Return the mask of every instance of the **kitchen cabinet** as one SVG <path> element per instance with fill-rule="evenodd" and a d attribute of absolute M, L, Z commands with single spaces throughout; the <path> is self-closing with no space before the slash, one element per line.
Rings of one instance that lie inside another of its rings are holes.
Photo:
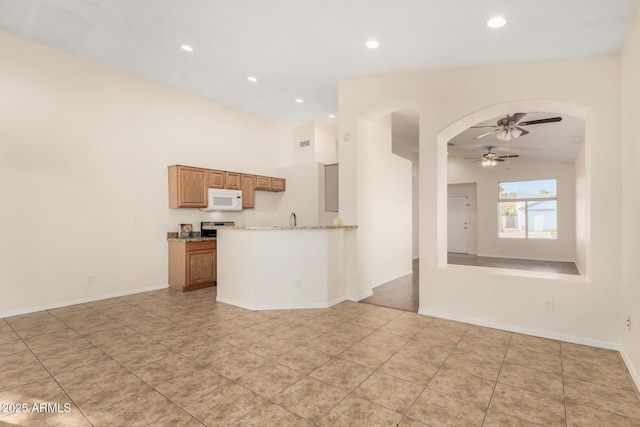
<path fill-rule="evenodd" d="M 209 180 L 209 171 L 205 169 L 191 167 L 178 165 L 168 167 L 169 189 L 169 208 L 176 208 L 186 207 L 193 208 L 205 208 L 207 205 L 207 187 Z"/>
<path fill-rule="evenodd" d="M 217 253 L 215 240 L 208 240 L 206 241 L 187 242 L 177 241 L 169 241 L 169 286 L 177 290 L 186 291 L 214 285 L 217 279 Z"/>
<path fill-rule="evenodd" d="M 212 188 L 223 189 L 225 188 L 225 177 L 226 173 L 223 171 L 213 170 L 209 170 L 209 181 L 208 188 Z"/>
<path fill-rule="evenodd" d="M 270 177 L 264 176 L 256 176 L 256 190 L 272 191 L 276 192 L 281 191 L 285 191 L 285 180 L 281 178 Z"/>
<path fill-rule="evenodd" d="M 248 174 L 178 165 L 168 166 L 169 184 L 169 208 L 206 208 L 208 203 L 208 188 L 243 190 L 243 209 L 254 208 L 254 191 L 259 190 L 277 192 L 285 191 L 285 179 L 265 176 L 259 176 Z"/>
<path fill-rule="evenodd" d="M 256 176 L 244 174 L 242 177 L 242 201 L 243 209 L 250 209 L 254 208 L 254 198 L 256 183 Z"/>
<path fill-rule="evenodd" d="M 285 187 L 286 187 L 285 183 L 285 179 L 281 178 L 272 178 L 271 181 L 271 191 L 278 192 L 280 192 L 285 191 Z"/>
<path fill-rule="evenodd" d="M 234 190 L 241 190 L 242 188 L 242 184 L 241 180 L 242 174 L 234 172 L 225 172 L 225 187 L 223 188 Z"/>

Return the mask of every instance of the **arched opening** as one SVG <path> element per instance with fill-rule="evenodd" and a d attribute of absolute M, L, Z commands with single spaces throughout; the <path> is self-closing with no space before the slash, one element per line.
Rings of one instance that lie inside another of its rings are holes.
<path fill-rule="evenodd" d="M 438 143 L 448 148 L 446 160 L 437 164 L 447 178 L 440 184 L 438 216 L 438 265 L 452 264 L 589 275 L 588 178 L 587 160 L 589 147 L 588 108 L 562 102 L 537 100 L 505 103 L 475 112 L 451 124 L 438 135 Z M 502 118 L 512 118 L 515 112 L 523 112 L 515 118 L 524 126 L 516 126 L 516 137 L 508 142 L 495 137 L 504 137 L 503 128 L 497 124 Z"/>
<path fill-rule="evenodd" d="M 417 265 L 417 240 L 418 178 L 419 116 L 417 103 L 405 100 L 383 103 L 359 115 L 357 128 L 358 152 L 362 154 L 358 163 L 358 271 L 360 286 L 369 297 L 360 301 L 412 311 L 418 311 L 418 279 L 413 277 L 413 267 Z"/>

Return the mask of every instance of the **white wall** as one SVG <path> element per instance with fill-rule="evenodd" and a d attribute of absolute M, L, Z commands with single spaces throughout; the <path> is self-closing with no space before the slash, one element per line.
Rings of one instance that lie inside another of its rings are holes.
<path fill-rule="evenodd" d="M 419 174 L 413 174 L 412 177 L 412 259 L 419 259 Z"/>
<path fill-rule="evenodd" d="M 575 174 L 575 234 L 576 238 L 575 247 L 575 263 L 582 275 L 589 275 L 587 268 L 587 261 L 588 223 L 589 201 L 587 195 L 586 164 L 586 147 L 584 143 L 580 149 L 574 164 Z"/>
<path fill-rule="evenodd" d="M 450 196 L 468 196 L 468 212 L 469 216 L 468 221 L 468 254 L 477 254 L 478 226 L 478 221 L 477 186 L 475 182 L 473 183 L 467 183 L 449 184 L 447 195 Z"/>
<path fill-rule="evenodd" d="M 315 148 L 316 144 L 315 129 L 315 121 L 310 121 L 294 128 L 292 132 L 292 141 L 293 163 L 296 165 L 307 164 L 315 162 Z M 309 145 L 301 147 L 300 143 L 304 141 L 309 141 Z"/>
<path fill-rule="evenodd" d="M 328 307 L 345 300 L 347 290 L 344 247 L 346 235 L 354 231 L 341 229 L 329 230 L 221 230 L 218 237 L 218 279 L 217 300 L 253 310 L 309 308 L 319 308 Z"/>
<path fill-rule="evenodd" d="M 274 193 L 281 195 L 276 197 L 278 201 L 274 209 L 275 219 L 267 223 L 253 223 L 257 225 L 271 225 L 288 226 L 290 222 L 290 214 L 295 212 L 298 226 L 320 226 L 324 225 L 331 226 L 339 214 L 335 212 L 325 212 L 324 183 L 324 166 L 318 162 L 302 165 L 297 165 L 281 168 L 276 171 L 277 176 L 285 178 L 287 182 L 286 192 Z"/>
<path fill-rule="evenodd" d="M 167 256 L 166 231 L 176 231 L 179 223 L 193 223 L 198 230 L 200 221 L 223 217 L 243 222 L 245 217 L 256 219 L 262 215 L 273 216 L 278 193 L 257 193 L 256 210 L 222 215 L 191 209 L 168 209 L 167 165 L 181 164 L 267 175 L 273 175 L 278 167 L 291 164 L 291 128 L 287 125 L 228 109 L 180 92 L 0 31 L 0 193 L 2 200 L 0 219 L 5 229 L 0 244 L 0 316 L 113 294 L 167 285 Z M 86 284 L 89 274 L 95 275 L 95 285 Z"/>
<path fill-rule="evenodd" d="M 507 170 L 506 162 L 491 168 L 485 168 L 476 163 L 471 163 L 467 160 L 451 157 L 448 161 L 448 184 L 477 182 L 477 254 L 481 256 L 524 259 L 574 262 L 576 258 L 575 242 L 576 238 L 575 205 L 575 173 L 573 164 L 566 164 L 542 162 L 528 162 L 522 159 L 512 161 Z M 498 183 L 506 181 L 518 181 L 557 178 L 558 238 L 553 240 L 541 239 L 512 239 L 498 238 L 497 204 L 498 200 Z"/>
<path fill-rule="evenodd" d="M 622 131 L 622 191 L 624 195 L 619 217 L 623 228 L 622 241 L 622 289 L 621 308 L 617 312 L 615 320 L 620 332 L 624 357 L 631 367 L 636 383 L 640 388 L 640 263 L 637 258 L 640 253 L 640 223 L 637 216 L 640 211 L 640 153 L 640 141 L 637 128 L 640 115 L 640 106 L 638 102 L 640 98 L 640 41 L 640 11 L 638 12 L 626 38 L 621 57 Z M 625 325 L 626 316 L 632 316 L 632 329 L 628 330 Z"/>
<path fill-rule="evenodd" d="M 337 153 L 337 144 L 336 140 L 337 136 L 337 123 L 336 119 L 325 118 L 315 120 L 315 161 L 325 164 L 332 164 L 338 162 Z"/>
<path fill-rule="evenodd" d="M 293 129 L 292 138 L 293 163 L 297 165 L 317 162 L 325 164 L 337 163 L 337 147 L 336 143 L 337 131 L 337 124 L 335 119 L 322 118 L 305 123 Z M 300 147 L 301 141 L 309 141 L 309 145 L 304 147 Z"/>
<path fill-rule="evenodd" d="M 389 115 L 371 123 L 372 133 L 369 141 L 372 157 L 372 166 L 367 185 L 371 186 L 371 209 L 367 214 L 372 217 L 372 252 L 372 287 L 377 286 L 412 272 L 412 192 L 411 185 L 412 167 L 411 162 L 392 153 L 391 148 L 392 142 L 391 135 L 392 125 L 391 116 Z"/>
<path fill-rule="evenodd" d="M 621 200 L 620 147 L 620 86 L 618 57 L 603 57 L 591 59 L 410 72 L 352 79 L 340 82 L 339 99 L 339 144 L 341 163 L 341 215 L 346 218 L 362 219 L 367 186 L 361 178 L 370 164 L 368 141 L 360 135 L 363 112 L 375 109 L 388 113 L 416 104 L 420 115 L 420 312 L 530 333 L 608 347 L 620 342 L 619 328 L 621 231 L 619 209 Z M 587 194 L 590 199 L 588 218 L 590 252 L 586 255 L 590 273 L 588 277 L 572 277 L 531 272 L 519 272 L 446 265 L 446 199 L 447 189 L 446 142 L 452 137 L 475 123 L 515 111 L 553 111 L 585 119 L 588 167 L 586 172 Z M 544 312 L 545 298 L 555 299 L 555 313 Z M 365 265 L 369 254 L 361 255 L 358 241 L 360 265 Z M 344 141 L 343 135 L 351 134 L 351 141 Z M 358 270 L 363 278 L 367 271 Z"/>

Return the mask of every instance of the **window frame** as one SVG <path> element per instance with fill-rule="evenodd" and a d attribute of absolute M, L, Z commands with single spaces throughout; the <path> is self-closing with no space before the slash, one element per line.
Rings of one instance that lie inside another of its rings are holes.
<path fill-rule="evenodd" d="M 544 178 L 542 179 L 535 179 L 512 181 L 499 181 L 497 188 L 497 226 L 498 224 L 497 235 L 498 239 L 522 239 L 527 240 L 531 239 L 536 240 L 558 240 L 558 178 Z M 529 237 L 529 202 L 544 202 L 547 201 L 555 201 L 556 225 L 556 233 L 555 237 L 543 238 Z M 555 195 L 552 197 L 532 197 L 510 198 L 500 198 L 500 190 L 501 184 L 508 183 L 523 183 L 537 181 L 551 181 L 551 180 L 555 181 Z M 523 237 L 515 236 L 501 236 L 501 218 L 502 218 L 500 205 L 503 203 L 517 203 L 519 202 L 525 204 L 524 215 L 525 221 L 525 225 L 524 229 L 525 233 Z"/>

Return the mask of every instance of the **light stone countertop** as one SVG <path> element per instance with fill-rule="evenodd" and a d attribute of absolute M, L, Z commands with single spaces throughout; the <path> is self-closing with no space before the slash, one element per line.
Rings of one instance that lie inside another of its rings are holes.
<path fill-rule="evenodd" d="M 295 226 L 297 227 L 289 226 L 250 226 L 246 227 L 234 226 L 219 226 L 214 228 L 218 229 L 235 230 L 271 231 L 286 230 L 337 230 L 341 229 L 350 230 L 357 229 L 359 226 L 351 225 L 343 225 L 341 226 Z M 200 232 L 194 232 L 192 237 L 186 238 L 179 238 L 177 232 L 167 232 L 167 241 L 176 242 L 186 242 L 215 241 L 217 238 L 205 237 L 200 237 Z"/>
<path fill-rule="evenodd" d="M 276 226 L 249 226 L 245 227 L 235 226 L 226 226 L 214 227 L 217 229 L 246 230 L 321 230 L 350 229 L 356 229 L 359 227 L 352 225 L 344 225 L 340 226 Z"/>

